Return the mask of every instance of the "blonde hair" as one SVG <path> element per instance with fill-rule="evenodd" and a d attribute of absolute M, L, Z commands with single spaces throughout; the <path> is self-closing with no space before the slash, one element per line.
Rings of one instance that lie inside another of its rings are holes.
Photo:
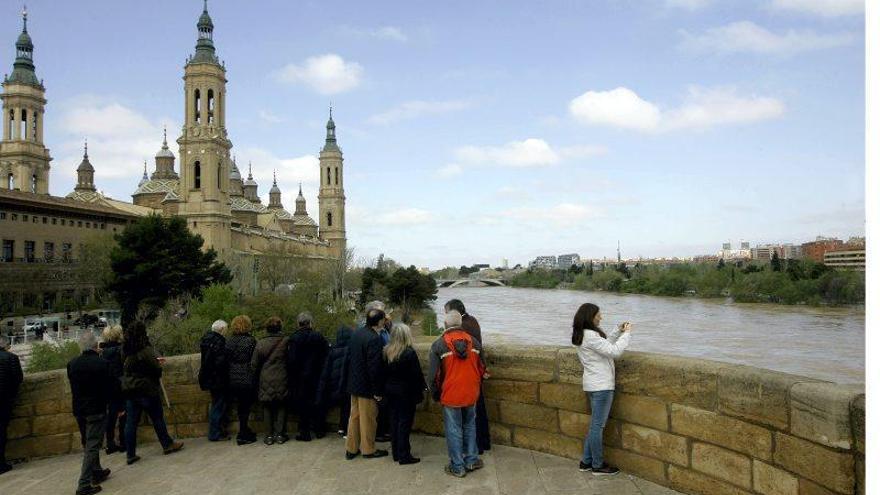
<path fill-rule="evenodd" d="M 413 341 L 410 328 L 406 325 L 402 323 L 397 323 L 393 325 L 390 334 L 390 339 L 389 344 L 384 347 L 384 355 L 387 362 L 390 363 L 397 361 L 406 349 L 412 347 Z"/>
<path fill-rule="evenodd" d="M 231 330 L 233 335 L 249 334 L 252 328 L 252 322 L 250 318 L 246 315 L 239 315 L 234 317 L 230 325 Z"/>
<path fill-rule="evenodd" d="M 123 328 L 119 325 L 113 325 L 105 328 L 102 333 L 102 340 L 105 342 L 121 342 L 123 337 Z"/>

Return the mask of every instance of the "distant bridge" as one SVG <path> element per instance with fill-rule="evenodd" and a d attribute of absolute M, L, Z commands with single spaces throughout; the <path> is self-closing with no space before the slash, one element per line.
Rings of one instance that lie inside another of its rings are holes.
<path fill-rule="evenodd" d="M 444 288 L 459 287 L 463 286 L 472 287 L 505 287 L 506 285 L 504 281 L 497 279 L 475 278 L 477 279 L 445 279 L 437 280 L 437 286 Z"/>

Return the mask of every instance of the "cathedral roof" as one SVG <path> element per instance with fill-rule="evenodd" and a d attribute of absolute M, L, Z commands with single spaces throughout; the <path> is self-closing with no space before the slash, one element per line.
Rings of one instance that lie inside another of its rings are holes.
<path fill-rule="evenodd" d="M 154 157 L 159 158 L 170 158 L 174 160 L 175 156 L 168 146 L 167 139 L 167 130 L 163 130 L 163 143 L 161 148 Z"/>
<path fill-rule="evenodd" d="M 23 24 L 23 29 L 16 42 L 16 57 L 12 73 L 5 79 L 4 83 L 13 83 L 24 84 L 41 88 L 43 87 L 35 73 L 35 67 L 33 63 L 33 52 L 34 46 L 31 38 L 27 31 L 27 10 L 22 12 Z"/>
<path fill-rule="evenodd" d="M 267 207 L 261 204 L 255 203 L 242 196 L 230 197 L 230 206 L 233 211 L 239 211 L 263 213 L 267 211 Z"/>
<path fill-rule="evenodd" d="M 84 153 L 83 158 L 80 164 L 77 168 L 77 172 L 94 172 L 94 166 L 90 163 L 87 151 L 88 150 L 86 141 L 84 148 Z"/>
<path fill-rule="evenodd" d="M 179 183 L 179 179 L 151 179 L 141 183 L 133 194 L 133 196 L 136 195 L 158 193 L 167 193 L 172 192 L 176 193 Z"/>

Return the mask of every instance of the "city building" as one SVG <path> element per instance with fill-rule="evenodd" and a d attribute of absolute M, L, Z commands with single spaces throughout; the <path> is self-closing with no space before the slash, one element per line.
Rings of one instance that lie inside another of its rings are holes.
<path fill-rule="evenodd" d="M 539 256 L 534 260 L 529 263 L 529 268 L 536 269 L 556 269 L 558 265 L 556 256 Z"/>
<path fill-rule="evenodd" d="M 726 261 L 738 261 L 751 259 L 752 255 L 748 242 L 741 242 L 738 249 L 733 249 L 731 243 L 727 242 L 722 244 L 722 249 L 717 255 L 720 259 L 724 259 Z"/>
<path fill-rule="evenodd" d="M 843 269 L 864 271 L 866 267 L 866 252 L 864 248 L 860 249 L 851 249 L 847 248 L 842 250 L 828 251 L 824 252 L 824 262 L 827 266 L 839 269 Z"/>
<path fill-rule="evenodd" d="M 815 241 L 808 242 L 801 245 L 803 257 L 820 263 L 824 263 L 824 256 L 827 251 L 832 251 L 844 249 L 844 244 L 842 240 L 834 238 L 828 238 L 819 236 Z"/>
<path fill-rule="evenodd" d="M 309 216 L 301 188 L 292 214 L 282 205 L 282 192 L 274 180 L 269 193 L 269 205 L 262 205 L 250 163 L 244 180 L 231 151 L 233 145 L 226 128 L 227 84 L 225 65 L 219 60 L 213 38 L 214 25 L 206 5 L 197 21 L 197 40 L 194 53 L 187 60 L 183 73 L 184 109 L 176 157 L 165 136 L 155 159 L 154 171 L 148 176 L 145 162 L 143 177 L 131 178 L 137 183 L 130 203 L 104 196 L 95 183 L 95 170 L 101 163 L 91 164 L 86 144 L 81 162 L 76 169 L 77 180 L 66 198 L 48 195 L 52 157 L 44 142 L 43 126 L 47 101 L 43 81 L 37 78 L 33 55 L 34 45 L 27 28 L 27 13 L 23 13 L 23 28 L 15 43 L 16 57 L 12 71 L 2 82 L 3 128 L 0 143 L 0 232 L 3 262 L 0 267 L 0 296 L 6 306 L 50 309 L 59 291 L 76 291 L 71 297 L 89 298 L 95 287 L 76 287 L 64 281 L 67 269 L 59 263 L 72 263 L 79 257 L 79 246 L 97 234 L 118 232 L 137 218 L 152 214 L 183 216 L 191 231 L 205 239 L 205 248 L 213 248 L 230 267 L 241 290 L 253 277 L 241 275 L 257 272 L 261 254 L 279 255 L 309 263 L 341 259 L 346 249 L 343 155 L 338 143 L 331 109 L 319 158 L 320 176 L 317 222 Z M 36 293 L 31 283 L 38 268 L 54 267 Z"/>
<path fill-rule="evenodd" d="M 559 255 L 557 259 L 557 267 L 563 270 L 567 270 L 571 267 L 581 265 L 581 260 L 579 254 L 567 254 Z"/>

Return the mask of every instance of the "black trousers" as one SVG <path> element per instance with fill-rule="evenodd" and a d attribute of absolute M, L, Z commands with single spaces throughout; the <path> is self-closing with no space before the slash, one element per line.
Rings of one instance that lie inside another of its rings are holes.
<path fill-rule="evenodd" d="M 343 432 L 344 435 L 347 435 L 348 424 L 350 415 L 351 403 L 349 397 L 345 397 L 340 404 L 339 425 L 338 430 Z"/>
<path fill-rule="evenodd" d="M 325 427 L 320 407 L 312 400 L 303 399 L 293 403 L 293 408 L 298 416 L 298 431 L 300 435 L 309 436 L 312 431 L 323 434 Z"/>
<path fill-rule="evenodd" d="M 106 444 L 108 448 L 112 446 L 118 446 L 124 449 L 125 414 L 125 401 L 122 399 L 113 399 L 109 402 L 105 428 Z M 116 434 L 118 430 L 118 444 L 116 440 Z M 122 416 L 118 415 L 122 412 Z"/>
<path fill-rule="evenodd" d="M 7 429 L 11 419 L 11 402 L 9 406 L 5 405 L 0 406 L 0 465 L 6 465 L 6 457 Z"/>
<path fill-rule="evenodd" d="M 489 424 L 486 407 L 482 391 L 482 389 L 476 405 L 476 430 L 478 451 L 480 455 L 485 451 L 491 449 L 491 440 L 489 428 Z"/>
<path fill-rule="evenodd" d="M 267 437 L 273 437 L 277 435 L 287 435 L 287 411 L 285 401 L 270 401 L 268 402 L 262 402 L 264 420 Z"/>
<path fill-rule="evenodd" d="M 83 490 L 91 486 L 95 474 L 102 470 L 100 462 L 100 450 L 105 432 L 106 418 L 106 414 L 101 414 L 85 416 L 75 416 L 80 430 L 83 447 L 83 460 L 81 470 L 81 474 L 78 483 L 77 490 Z"/>
<path fill-rule="evenodd" d="M 376 437 L 389 435 L 391 422 L 390 419 L 388 401 L 385 400 L 378 402 L 378 409 Z"/>
<path fill-rule="evenodd" d="M 254 433 L 249 426 L 249 417 L 253 406 L 256 400 L 253 391 L 249 390 L 245 391 L 232 390 L 230 394 L 230 399 L 236 402 L 237 411 L 239 426 L 239 431 L 236 438 L 242 439 L 254 437 Z"/>
<path fill-rule="evenodd" d="M 387 402 L 387 406 L 390 422 L 390 431 L 392 452 L 392 456 L 395 461 L 403 460 L 412 457 L 410 441 L 410 436 L 414 420 L 416 405 L 411 399 L 399 396 L 389 396 L 381 402 Z"/>

